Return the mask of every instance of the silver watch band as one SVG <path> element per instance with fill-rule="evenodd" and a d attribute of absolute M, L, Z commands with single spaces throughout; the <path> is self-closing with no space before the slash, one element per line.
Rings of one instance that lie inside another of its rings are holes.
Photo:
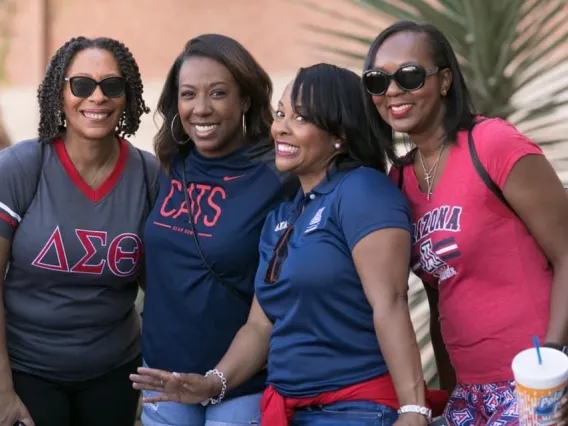
<path fill-rule="evenodd" d="M 398 414 L 411 413 L 420 414 L 426 417 L 429 423 L 432 421 L 432 410 L 429 408 L 423 406 L 417 405 L 404 405 L 399 408 L 398 413 Z"/>

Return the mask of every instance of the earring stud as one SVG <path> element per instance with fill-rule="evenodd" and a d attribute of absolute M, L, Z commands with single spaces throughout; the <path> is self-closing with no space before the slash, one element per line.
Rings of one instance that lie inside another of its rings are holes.
<path fill-rule="evenodd" d="M 339 149 L 341 148 L 341 144 L 338 142 L 337 141 L 334 145 L 335 149 Z"/>

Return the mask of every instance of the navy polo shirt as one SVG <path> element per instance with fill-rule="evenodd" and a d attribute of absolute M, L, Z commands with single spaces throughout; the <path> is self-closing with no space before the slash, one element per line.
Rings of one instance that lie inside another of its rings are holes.
<path fill-rule="evenodd" d="M 225 354 L 238 330 L 246 323 L 254 293 L 254 279 L 258 264 L 258 247 L 261 230 L 267 214 L 285 197 L 292 198 L 298 187 L 297 178 L 283 175 L 275 170 L 273 143 L 267 142 L 244 147 L 226 156 L 218 158 L 205 158 L 193 150 L 185 160 L 190 206 L 186 205 L 181 178 L 182 170 L 180 157 L 175 156 L 168 174 L 162 172 L 158 200 L 147 221 L 144 236 L 146 259 L 146 287 L 142 341 L 143 356 L 148 366 L 169 371 L 204 374 L 208 369 L 213 369 Z M 227 393 L 227 398 L 260 392 L 265 388 L 266 371 L 263 370 L 243 385 Z M 192 210 L 198 239 L 202 253 L 215 272 L 233 289 L 246 297 L 245 302 L 212 275 L 201 260 L 189 226 L 188 207 Z"/>
<path fill-rule="evenodd" d="M 361 167 L 348 171 L 333 171 L 307 195 L 299 191 L 294 201 L 283 203 L 267 217 L 261 236 L 259 268 L 256 275 L 255 286 L 256 295 L 263 310 L 274 326 L 270 343 L 268 363 L 268 382 L 282 394 L 289 397 L 304 397 L 335 390 L 374 378 L 388 371 L 375 334 L 372 309 L 366 297 L 352 257 L 352 250 L 361 239 L 372 232 L 386 228 L 399 228 L 411 231 L 411 218 L 409 205 L 401 193 L 386 175 L 374 169 Z M 265 274 L 275 246 L 282 233 L 291 225 L 295 226 L 288 239 L 288 252 L 276 284 L 265 283 Z"/>

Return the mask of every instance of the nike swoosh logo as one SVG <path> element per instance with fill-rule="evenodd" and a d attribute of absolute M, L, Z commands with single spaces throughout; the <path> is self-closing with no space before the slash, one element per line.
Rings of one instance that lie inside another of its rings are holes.
<path fill-rule="evenodd" d="M 227 182 L 238 179 L 244 176 L 244 174 L 236 176 L 226 176 L 222 179 L 226 182 Z"/>

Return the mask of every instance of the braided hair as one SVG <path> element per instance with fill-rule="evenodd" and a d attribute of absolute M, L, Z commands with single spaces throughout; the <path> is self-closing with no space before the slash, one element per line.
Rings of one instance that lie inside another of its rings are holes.
<path fill-rule="evenodd" d="M 127 136 L 134 135 L 139 128 L 141 115 L 150 111 L 143 99 L 143 86 L 138 65 L 129 49 L 122 43 L 114 39 L 101 37 L 92 39 L 83 37 L 77 37 L 66 42 L 54 55 L 48 65 L 45 76 L 38 89 L 38 96 L 40 119 L 38 132 L 40 142 L 50 142 L 58 138 L 65 129 L 65 117 L 63 113 L 63 87 L 68 67 L 77 53 L 86 49 L 93 48 L 103 49 L 111 53 L 117 61 L 121 75 L 125 80 L 126 107 L 120 119 L 116 133 L 121 136 Z"/>

